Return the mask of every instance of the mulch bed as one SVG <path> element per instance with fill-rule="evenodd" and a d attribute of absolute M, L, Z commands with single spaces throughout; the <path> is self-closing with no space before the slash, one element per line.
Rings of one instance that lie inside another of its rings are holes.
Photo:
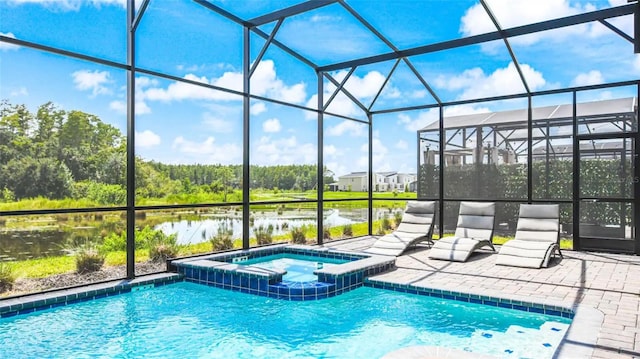
<path fill-rule="evenodd" d="M 42 278 L 21 278 L 17 279 L 13 286 L 12 290 L 0 294 L 0 296 L 11 296 L 38 292 L 51 289 L 69 287 L 110 280 L 121 279 L 126 277 L 126 265 L 119 266 L 105 267 L 99 271 L 81 274 L 72 272 L 54 275 Z M 135 270 L 137 275 L 161 272 L 166 271 L 166 264 L 163 262 L 142 262 L 136 263 Z"/>

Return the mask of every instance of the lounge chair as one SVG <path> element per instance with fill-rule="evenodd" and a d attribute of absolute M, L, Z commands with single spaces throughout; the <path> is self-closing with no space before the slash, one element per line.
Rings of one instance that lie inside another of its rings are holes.
<path fill-rule="evenodd" d="M 535 268 L 547 267 L 551 256 L 556 252 L 562 257 L 559 246 L 559 205 L 555 204 L 551 205 L 541 205 L 521 204 L 520 209 L 515 238 L 505 243 L 501 248 L 497 256 L 496 264 L 522 267 Z"/>
<path fill-rule="evenodd" d="M 435 213 L 435 202 L 431 201 L 408 201 L 401 222 L 396 230 L 392 233 L 385 235 L 380 238 L 369 248 L 363 251 L 367 253 L 394 256 L 399 256 L 408 248 L 416 245 L 420 242 L 426 241 L 432 244 L 431 238 Z"/>
<path fill-rule="evenodd" d="M 461 202 L 456 230 L 453 237 L 444 237 L 435 242 L 429 253 L 429 258 L 435 259 L 465 262 L 473 252 L 482 247 L 488 246 L 494 251 L 492 240 L 495 218 L 495 203 L 481 202 Z"/>

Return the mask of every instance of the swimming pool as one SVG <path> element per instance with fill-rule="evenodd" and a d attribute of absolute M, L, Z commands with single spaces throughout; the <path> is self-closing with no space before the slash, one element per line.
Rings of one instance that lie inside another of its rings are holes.
<path fill-rule="evenodd" d="M 317 280 L 317 276 L 313 273 L 319 269 L 328 268 L 348 262 L 347 260 L 330 258 L 316 257 L 304 255 L 288 253 L 282 253 L 268 256 L 250 259 L 237 263 L 245 265 L 254 265 L 270 269 L 280 269 L 288 272 L 282 276 L 282 281 L 299 282 L 308 282 Z"/>
<path fill-rule="evenodd" d="M 45 357 L 95 357 L 126 358 L 130 357 L 241 358 L 378 358 L 394 350 L 413 345 L 436 345 L 504 357 L 522 357 L 551 358 L 570 324 L 569 319 L 559 317 L 364 287 L 321 301 L 299 302 L 278 300 L 189 283 L 181 282 L 151 289 L 0 319 L 0 357 L 22 358 Z"/>

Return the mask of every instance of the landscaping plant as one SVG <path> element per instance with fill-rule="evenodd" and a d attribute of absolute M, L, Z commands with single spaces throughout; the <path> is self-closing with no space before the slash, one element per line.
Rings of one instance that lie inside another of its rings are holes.
<path fill-rule="evenodd" d="M 209 240 L 212 245 L 213 251 L 220 251 L 232 249 L 234 246 L 232 235 L 233 237 L 233 230 L 226 221 L 221 223 L 217 230 L 217 234 L 215 235 Z"/>
<path fill-rule="evenodd" d="M 13 269 L 10 265 L 6 263 L 0 262 L 0 294 L 6 291 L 11 290 L 15 281 L 15 274 Z"/>
<path fill-rule="evenodd" d="M 303 226 L 291 229 L 290 234 L 291 234 L 292 242 L 296 244 L 306 244 L 306 239 L 305 230 L 304 226 Z"/>

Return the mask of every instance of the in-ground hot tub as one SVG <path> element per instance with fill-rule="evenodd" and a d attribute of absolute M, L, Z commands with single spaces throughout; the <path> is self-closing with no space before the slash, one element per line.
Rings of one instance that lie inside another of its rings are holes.
<path fill-rule="evenodd" d="M 270 247 L 228 252 L 200 257 L 177 260 L 169 262 L 169 269 L 184 275 L 186 281 L 204 284 L 230 290 L 288 300 L 314 300 L 328 298 L 362 286 L 366 277 L 386 271 L 394 267 L 395 257 L 382 256 L 331 250 L 325 248 L 296 245 L 276 245 Z"/>

